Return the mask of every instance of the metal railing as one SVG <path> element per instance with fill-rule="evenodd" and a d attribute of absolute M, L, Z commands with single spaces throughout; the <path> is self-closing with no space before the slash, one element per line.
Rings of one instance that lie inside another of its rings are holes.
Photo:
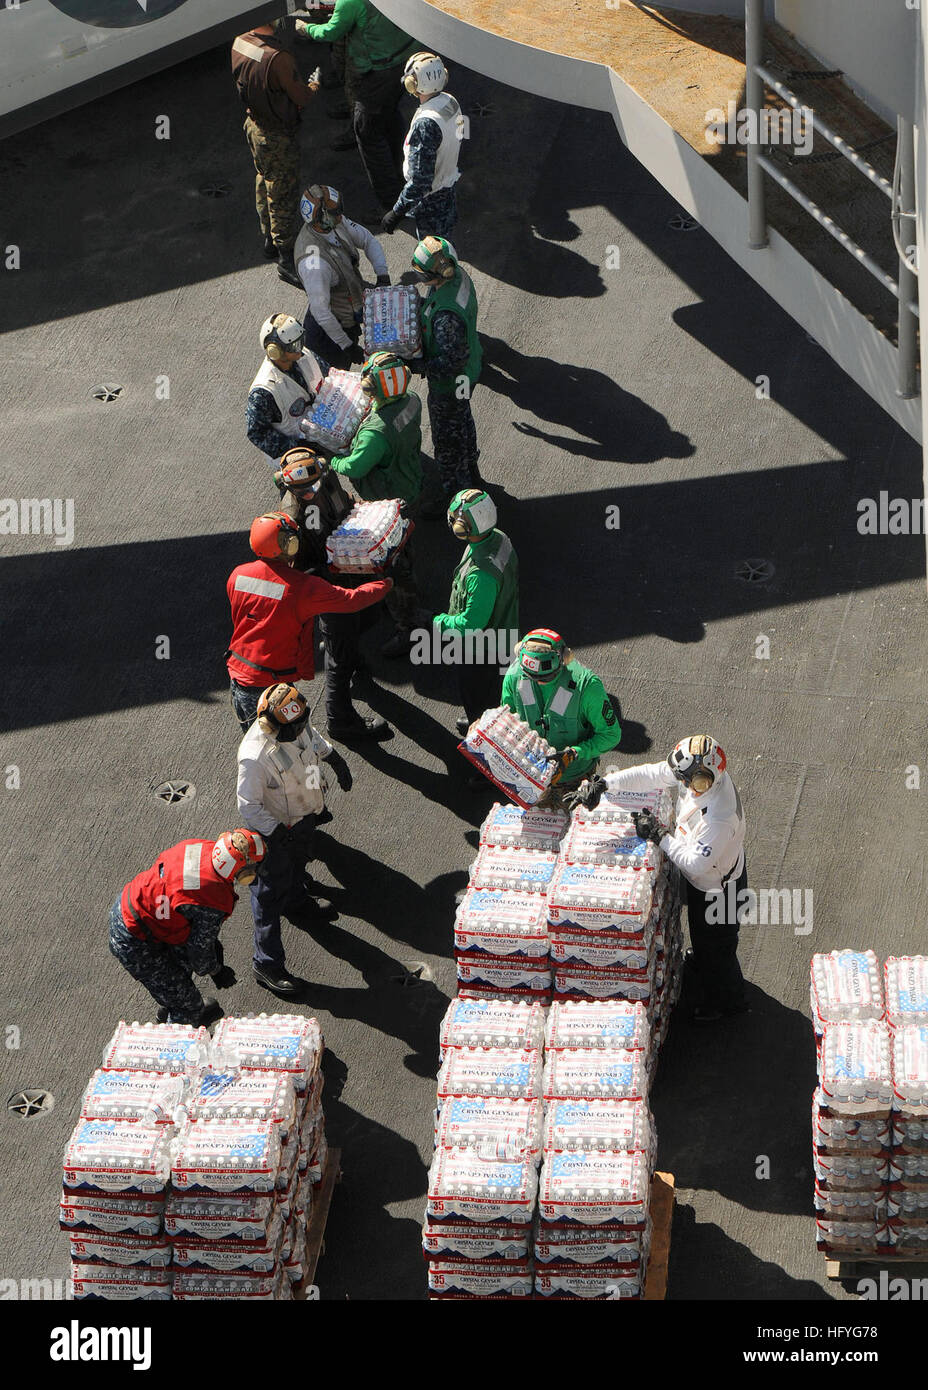
<path fill-rule="evenodd" d="M 769 175 L 791 197 L 898 301 L 896 394 L 907 400 L 918 395 L 916 368 L 918 302 L 916 270 L 913 264 L 914 245 L 909 249 L 899 241 L 898 226 L 900 219 L 913 219 L 915 192 L 914 134 L 911 124 L 900 117 L 897 126 L 897 164 L 892 185 L 763 65 L 763 22 L 764 0 L 745 0 L 746 109 L 752 114 L 756 138 L 747 142 L 747 175 L 750 249 L 764 249 L 768 243 L 763 174 Z M 761 152 L 759 140 L 765 84 L 794 110 L 803 111 L 815 130 L 890 200 L 894 239 L 899 257 L 898 280 L 886 273 L 871 256 Z"/>

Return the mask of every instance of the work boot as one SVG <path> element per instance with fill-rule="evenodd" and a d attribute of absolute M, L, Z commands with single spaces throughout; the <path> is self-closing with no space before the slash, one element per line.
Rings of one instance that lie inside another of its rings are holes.
<path fill-rule="evenodd" d="M 292 248 L 283 249 L 278 247 L 278 259 L 277 272 L 280 279 L 300 289 L 303 288 L 295 267 Z"/>
<path fill-rule="evenodd" d="M 397 627 L 395 631 L 380 648 L 381 655 L 389 659 L 400 659 L 409 657 L 411 642 L 411 633 L 409 629 Z"/>
<path fill-rule="evenodd" d="M 266 259 L 273 260 L 277 258 L 278 250 L 274 243 L 271 234 L 265 234 L 263 244 L 263 253 Z"/>
<path fill-rule="evenodd" d="M 212 998 L 205 1000 L 200 1013 L 195 1022 L 194 1026 L 198 1026 L 207 1027 L 219 1019 L 224 1016 L 224 1011 L 218 1000 Z"/>
<path fill-rule="evenodd" d="M 291 975 L 284 966 L 277 967 L 270 965 L 258 966 L 253 964 L 253 976 L 259 984 L 278 994 L 285 995 L 291 995 L 299 992 L 302 982 Z"/>
<path fill-rule="evenodd" d="M 391 731 L 389 725 L 379 716 L 363 717 L 354 710 L 348 718 L 328 721 L 327 734 L 338 741 L 344 742 L 378 740 L 388 735 Z"/>

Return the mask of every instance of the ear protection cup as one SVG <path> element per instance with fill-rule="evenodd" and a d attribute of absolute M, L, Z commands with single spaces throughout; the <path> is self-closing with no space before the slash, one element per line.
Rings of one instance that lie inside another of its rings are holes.
<path fill-rule="evenodd" d="M 714 784 L 714 778 L 708 772 L 701 772 L 694 775 L 691 781 L 690 786 L 695 793 L 700 794 L 708 790 Z"/>
<path fill-rule="evenodd" d="M 288 534 L 285 541 L 282 552 L 286 557 L 292 557 L 296 555 L 299 549 L 300 540 L 298 536 Z"/>

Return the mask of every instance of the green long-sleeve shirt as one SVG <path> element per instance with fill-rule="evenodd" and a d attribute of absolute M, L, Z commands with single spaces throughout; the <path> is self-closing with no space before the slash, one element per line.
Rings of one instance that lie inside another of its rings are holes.
<path fill-rule="evenodd" d="M 500 587 L 490 574 L 473 568 L 463 581 L 464 593 L 464 605 L 461 612 L 453 616 L 447 613 L 436 614 L 432 622 L 442 631 L 482 630 L 488 626 Z"/>
<path fill-rule="evenodd" d="M 391 451 L 385 435 L 371 431 L 359 430 L 352 443 L 350 452 L 346 455 L 333 457 L 330 462 L 331 469 L 340 475 L 355 479 L 365 478 L 377 465 L 387 466 L 390 461 Z"/>
<path fill-rule="evenodd" d="M 352 69 L 359 74 L 398 63 L 414 51 L 415 41 L 401 29 L 380 13 L 366 0 L 336 0 L 334 12 L 329 20 L 322 24 L 298 24 L 297 33 L 315 41 L 329 42 L 347 35 L 347 56 Z"/>

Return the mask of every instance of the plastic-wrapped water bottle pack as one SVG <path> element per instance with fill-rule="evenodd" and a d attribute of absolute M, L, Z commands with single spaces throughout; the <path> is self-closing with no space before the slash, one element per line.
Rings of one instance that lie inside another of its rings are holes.
<path fill-rule="evenodd" d="M 839 1021 L 881 1020 L 883 1016 L 882 982 L 878 959 L 872 951 L 837 950 L 829 953 L 818 953 L 812 957 L 811 978 L 811 1009 L 816 1034 L 820 1036 L 826 1023 Z"/>
<path fill-rule="evenodd" d="M 578 807 L 574 814 L 575 821 L 595 824 L 617 822 L 633 824 L 632 816 L 636 812 L 650 811 L 662 825 L 672 826 L 674 819 L 674 805 L 669 789 L 662 788 L 646 791 L 634 791 L 606 788 L 602 793 L 595 808 Z"/>
<path fill-rule="evenodd" d="M 640 869 L 655 873 L 660 868 L 664 857 L 658 846 L 637 836 L 632 821 L 588 821 L 574 818 L 565 837 L 562 852 L 566 863 L 599 863 L 621 868 Z"/>
<path fill-rule="evenodd" d="M 884 966 L 884 983 L 887 1020 L 892 1027 L 907 1024 L 928 1024 L 928 956 L 888 957 Z"/>
<path fill-rule="evenodd" d="M 363 299 L 363 341 L 368 355 L 381 351 L 389 351 L 405 359 L 419 356 L 421 348 L 420 299 L 414 286 L 398 284 L 384 287 L 366 288 Z"/>
<path fill-rule="evenodd" d="M 381 574 L 390 564 L 406 541 L 412 529 L 412 522 L 403 516 L 399 498 L 365 502 L 357 502 L 346 518 L 326 539 L 326 551 L 329 568 L 335 573 L 362 574 Z"/>
<path fill-rule="evenodd" d="M 300 422 L 301 432 L 307 441 L 314 442 L 333 452 L 345 449 L 352 441 L 361 423 L 371 409 L 371 399 L 361 390 L 361 379 L 359 374 L 331 367 L 321 383 L 310 411 Z"/>
<path fill-rule="evenodd" d="M 539 1003 L 511 1003 L 494 999 L 478 1000 L 466 1000 L 459 997 L 451 1001 L 440 1028 L 439 1041 L 444 1057 L 445 1049 L 463 1047 L 529 1049 L 541 1049 L 544 1035 L 544 1014 Z"/>
<path fill-rule="evenodd" d="M 82 1098 L 82 1115 L 65 1150 L 59 1222 L 69 1236 L 72 1259 L 71 1297 L 82 1299 L 286 1298 L 305 1274 L 306 1228 L 326 1158 L 320 1062 L 325 1044 L 317 1021 L 298 1014 L 223 1019 L 211 1041 L 207 1032 L 170 1025 L 120 1024 Z"/>
<path fill-rule="evenodd" d="M 545 850 L 556 854 L 569 822 L 564 811 L 534 807 L 527 808 L 497 802 L 492 807 L 480 829 L 480 845 Z"/>
<path fill-rule="evenodd" d="M 468 1098 L 447 1099 L 436 1114 L 435 1143 L 438 1148 L 471 1148 L 486 1156 L 508 1159 L 539 1158 L 541 1147 L 542 1102 L 538 1100 Z"/>
<path fill-rule="evenodd" d="M 471 727 L 458 747 L 461 752 L 511 800 L 525 808 L 533 806 L 540 800 L 550 786 L 556 770 L 557 751 L 506 706 L 486 710 Z"/>
<path fill-rule="evenodd" d="M 495 956 L 520 956 L 547 959 L 549 952 L 549 944 L 544 895 L 540 893 L 470 887 L 459 906 L 454 923 L 455 949 L 464 952 L 480 952 Z"/>

